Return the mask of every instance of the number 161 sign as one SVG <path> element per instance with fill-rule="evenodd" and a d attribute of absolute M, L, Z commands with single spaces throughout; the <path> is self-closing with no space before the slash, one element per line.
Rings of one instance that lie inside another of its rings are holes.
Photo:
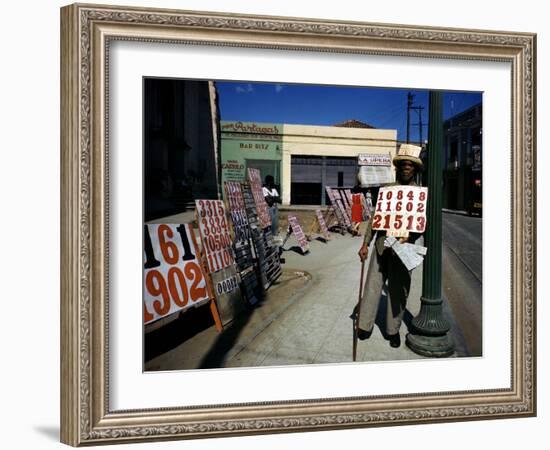
<path fill-rule="evenodd" d="M 373 219 L 373 230 L 385 230 L 388 236 L 403 237 L 408 237 L 409 233 L 424 233 L 426 224 L 426 207 L 428 188 L 426 187 L 400 185 L 388 187 L 380 188 L 376 207 Z"/>

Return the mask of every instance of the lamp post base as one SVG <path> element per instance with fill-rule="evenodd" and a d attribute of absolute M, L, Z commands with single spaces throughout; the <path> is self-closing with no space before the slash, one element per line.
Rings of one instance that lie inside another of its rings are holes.
<path fill-rule="evenodd" d="M 430 357 L 447 357 L 454 354 L 454 344 L 452 338 L 446 334 L 441 336 L 427 336 L 408 333 L 406 337 L 406 344 L 412 351 L 420 355 Z"/>

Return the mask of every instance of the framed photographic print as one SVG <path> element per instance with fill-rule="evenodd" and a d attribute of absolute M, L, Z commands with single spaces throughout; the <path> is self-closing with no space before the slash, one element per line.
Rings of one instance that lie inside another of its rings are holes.
<path fill-rule="evenodd" d="M 114 443 L 529 416 L 536 414 L 535 283 L 535 138 L 536 36 L 532 34 L 121 7 L 76 5 L 61 8 L 62 166 L 62 441 L 73 446 Z"/>

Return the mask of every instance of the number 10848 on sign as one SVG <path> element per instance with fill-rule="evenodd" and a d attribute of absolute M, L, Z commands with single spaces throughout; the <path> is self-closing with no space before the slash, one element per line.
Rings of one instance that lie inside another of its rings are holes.
<path fill-rule="evenodd" d="M 428 191 L 428 187 L 410 186 L 391 186 L 380 189 L 373 219 L 373 230 L 385 230 L 388 236 L 403 237 L 407 237 L 411 232 L 416 233 L 424 233 L 426 225 L 426 207 Z"/>

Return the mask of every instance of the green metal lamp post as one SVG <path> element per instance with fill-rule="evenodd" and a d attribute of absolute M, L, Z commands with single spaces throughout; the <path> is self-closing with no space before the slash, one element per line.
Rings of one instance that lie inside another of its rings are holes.
<path fill-rule="evenodd" d="M 424 244 L 428 249 L 423 265 L 423 282 L 420 313 L 412 320 L 412 331 L 407 335 L 406 344 L 417 354 L 433 357 L 443 357 L 452 355 L 454 351 L 454 345 L 452 339 L 448 334 L 450 326 L 443 316 L 442 305 L 442 210 L 442 153 L 443 143 L 442 92 L 431 91 L 429 97 L 429 132 L 427 172 L 428 184 L 427 226 L 424 235 Z"/>

